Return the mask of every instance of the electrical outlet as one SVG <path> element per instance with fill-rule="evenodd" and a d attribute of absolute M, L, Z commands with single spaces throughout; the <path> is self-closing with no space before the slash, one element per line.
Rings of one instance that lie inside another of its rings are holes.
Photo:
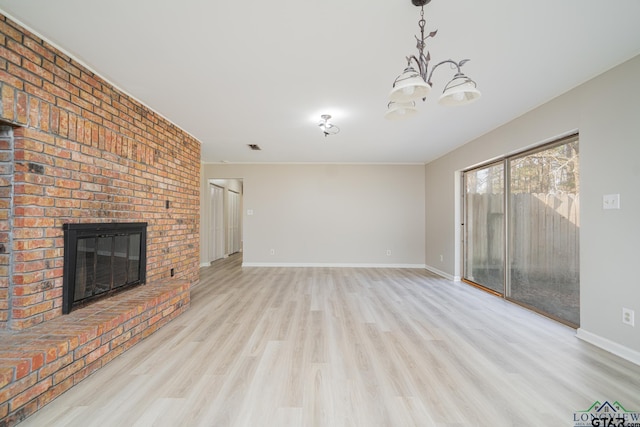
<path fill-rule="evenodd" d="M 386 255 L 389 256 L 393 255 L 392 254 L 392 253 L 391 249 L 387 249 L 386 251 Z"/>
<path fill-rule="evenodd" d="M 444 255 L 440 254 L 440 261 L 442 264 L 443 260 L 443 256 Z"/>
<path fill-rule="evenodd" d="M 270 249 L 270 255 L 275 255 L 275 249 Z"/>
<path fill-rule="evenodd" d="M 623 324 L 625 324 L 629 325 L 633 327 L 635 326 L 635 321 L 634 319 L 635 315 L 634 310 L 626 308 L 622 308 L 622 320 Z"/>

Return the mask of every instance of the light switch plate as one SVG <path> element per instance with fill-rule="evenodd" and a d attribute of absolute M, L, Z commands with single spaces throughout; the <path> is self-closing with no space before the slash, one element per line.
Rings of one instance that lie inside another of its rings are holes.
<path fill-rule="evenodd" d="M 603 209 L 620 209 L 620 194 L 608 194 L 603 196 Z"/>

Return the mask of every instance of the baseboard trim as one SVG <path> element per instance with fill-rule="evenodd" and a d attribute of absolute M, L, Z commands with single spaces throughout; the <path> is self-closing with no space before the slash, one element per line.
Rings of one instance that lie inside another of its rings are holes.
<path fill-rule="evenodd" d="M 443 277 L 449 280 L 458 282 L 462 280 L 461 279 L 460 276 L 455 276 L 442 271 L 434 267 L 427 265 L 426 264 L 425 269 L 433 273 Z"/>
<path fill-rule="evenodd" d="M 344 268 L 391 268 L 414 269 L 425 269 L 425 264 L 381 264 L 359 263 L 271 263 L 249 262 L 243 262 L 242 267 L 283 267 L 287 268 L 306 267 L 321 267 Z"/>
<path fill-rule="evenodd" d="M 211 263 L 209 262 L 202 262 L 204 263 L 200 263 L 200 268 L 210 267 L 211 265 Z"/>
<path fill-rule="evenodd" d="M 640 365 L 640 353 L 627 347 L 614 342 L 608 339 L 604 338 L 580 328 L 579 327 L 576 334 L 577 338 L 596 346 L 602 349 L 629 361 L 637 365 Z"/>

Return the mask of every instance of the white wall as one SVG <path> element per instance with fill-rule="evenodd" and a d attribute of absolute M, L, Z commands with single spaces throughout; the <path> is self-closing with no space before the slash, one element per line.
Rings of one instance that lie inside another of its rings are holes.
<path fill-rule="evenodd" d="M 453 276 L 460 275 L 458 244 L 460 235 L 458 204 L 455 194 L 458 171 L 492 158 L 523 149 L 578 130 L 580 134 L 581 214 L 580 246 L 581 304 L 581 325 L 578 336 L 640 364 L 640 276 L 637 271 L 640 254 L 640 87 L 637 83 L 640 70 L 639 56 L 493 131 L 426 165 L 426 264 Z M 610 193 L 620 193 L 622 210 L 602 210 L 602 195 Z M 621 324 L 623 306 L 636 311 L 636 328 Z M 444 262 L 440 262 L 439 254 L 444 254 Z"/>
<path fill-rule="evenodd" d="M 203 164 L 202 171 L 203 186 L 211 178 L 237 178 L 243 180 L 243 262 L 247 265 L 335 265 L 424 266 L 424 240 L 425 190 L 424 165 L 256 164 Z M 208 218 L 208 204 L 202 204 L 201 218 Z M 206 233 L 202 232 L 201 248 L 208 246 Z M 247 215 L 247 210 L 252 210 L 254 215 Z"/>

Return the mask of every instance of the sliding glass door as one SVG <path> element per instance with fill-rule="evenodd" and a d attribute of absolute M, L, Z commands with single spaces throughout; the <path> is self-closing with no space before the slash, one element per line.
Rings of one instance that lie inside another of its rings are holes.
<path fill-rule="evenodd" d="M 509 269 L 510 275 L 508 297 L 512 299 L 574 325 L 579 325 L 579 200 L 578 139 L 575 137 L 560 144 L 514 158 L 509 160 Z"/>
<path fill-rule="evenodd" d="M 504 294 L 504 226 L 504 163 L 498 163 L 464 173 L 465 201 L 465 249 L 464 278 L 468 281 L 486 288 L 498 294 Z"/>
<path fill-rule="evenodd" d="M 578 136 L 576 135 L 539 149 L 520 154 L 464 173 L 464 265 L 463 278 L 467 281 L 564 322 L 575 326 L 579 326 L 579 155 Z"/>

